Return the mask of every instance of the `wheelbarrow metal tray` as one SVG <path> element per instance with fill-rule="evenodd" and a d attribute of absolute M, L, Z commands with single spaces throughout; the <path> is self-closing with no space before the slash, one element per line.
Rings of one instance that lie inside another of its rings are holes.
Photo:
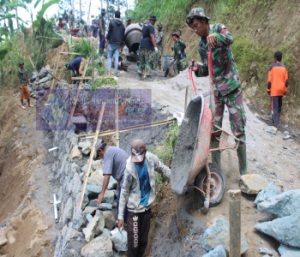
<path fill-rule="evenodd" d="M 209 154 L 211 132 L 212 126 L 212 115 L 211 111 L 206 103 L 204 103 L 204 98 L 200 95 L 191 100 L 187 108 L 178 138 L 175 147 L 171 169 L 171 187 L 173 192 L 179 195 L 181 195 L 185 193 L 189 185 L 193 184 L 196 177 L 205 165 Z"/>

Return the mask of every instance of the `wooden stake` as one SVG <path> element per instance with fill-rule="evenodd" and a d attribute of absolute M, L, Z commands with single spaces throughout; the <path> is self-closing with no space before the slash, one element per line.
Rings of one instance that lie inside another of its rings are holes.
<path fill-rule="evenodd" d="M 185 96 L 184 109 L 184 114 L 185 114 L 187 106 L 188 94 L 188 87 L 187 85 L 185 92 Z"/>
<path fill-rule="evenodd" d="M 90 155 L 87 169 L 84 176 L 84 181 L 83 186 L 80 197 L 79 203 L 78 205 L 79 209 L 81 209 L 85 192 L 88 178 L 89 177 L 92 164 L 95 152 L 95 148 L 98 137 L 102 122 L 104 112 L 106 103 L 104 102 L 102 105 L 101 109 L 99 112 L 98 120 L 95 134 L 91 152 Z"/>
<path fill-rule="evenodd" d="M 229 208 L 230 238 L 230 252 L 229 256 L 232 257 L 240 257 L 241 255 L 241 202 L 241 191 L 239 190 L 230 190 L 228 191 L 229 197 Z"/>

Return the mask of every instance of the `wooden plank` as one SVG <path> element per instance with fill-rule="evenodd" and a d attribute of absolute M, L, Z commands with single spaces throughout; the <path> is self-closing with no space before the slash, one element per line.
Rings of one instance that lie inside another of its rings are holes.
<path fill-rule="evenodd" d="M 104 76 L 98 76 L 93 78 L 92 76 L 80 77 L 72 77 L 71 80 L 74 81 L 86 80 L 90 80 L 95 79 L 93 80 L 98 79 L 106 78 L 110 78 L 114 79 L 112 78 L 114 77 L 106 75 Z"/>
<path fill-rule="evenodd" d="M 72 52 L 60 52 L 60 54 L 69 55 L 82 55 L 80 53 Z"/>

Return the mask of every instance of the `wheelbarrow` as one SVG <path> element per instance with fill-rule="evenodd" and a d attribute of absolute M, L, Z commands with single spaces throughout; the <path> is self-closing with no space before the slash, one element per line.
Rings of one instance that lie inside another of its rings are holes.
<path fill-rule="evenodd" d="M 192 191 L 194 195 L 194 201 L 200 201 L 194 205 L 201 207 L 201 211 L 207 212 L 209 208 L 217 205 L 221 202 L 225 192 L 225 178 L 223 173 L 220 169 L 209 162 L 209 154 L 214 151 L 222 151 L 226 149 L 236 149 L 239 143 L 238 139 L 230 133 L 223 130 L 215 126 L 214 131 L 221 134 L 221 138 L 219 148 L 210 149 L 211 136 L 213 129 L 213 119 L 214 107 L 210 108 L 208 102 L 204 100 L 204 95 L 198 95 L 193 79 L 191 67 L 190 70 L 190 78 L 192 82 L 193 91 L 196 96 L 189 103 L 186 110 L 179 135 L 175 146 L 172 164 L 171 188 L 173 192 L 180 196 Z M 211 90 L 210 95 L 213 96 L 213 92 L 212 71 L 210 71 L 210 80 Z M 235 143 L 229 143 L 231 136 Z M 213 101 L 209 101 L 213 106 Z"/>

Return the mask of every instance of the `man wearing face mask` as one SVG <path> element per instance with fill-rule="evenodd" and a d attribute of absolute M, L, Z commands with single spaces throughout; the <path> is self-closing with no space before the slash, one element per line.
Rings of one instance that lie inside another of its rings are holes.
<path fill-rule="evenodd" d="M 246 141 L 245 130 L 246 120 L 240 81 L 238 72 L 231 48 L 233 41 L 232 35 L 225 25 L 219 24 L 209 25 L 209 18 L 205 14 L 203 8 L 199 7 L 191 10 L 187 17 L 186 22 L 201 39 L 199 46 L 199 51 L 203 64 L 193 63 L 192 68 L 196 76 L 200 77 L 209 75 L 208 62 L 209 51 L 212 51 L 212 78 L 214 86 L 214 97 L 215 105 L 214 124 L 221 128 L 225 106 L 226 105 L 228 109 L 231 128 L 233 133 L 240 141 L 237 151 L 240 175 L 247 174 L 246 145 Z M 211 148 L 217 148 L 219 144 L 221 133 L 217 127 L 215 126 L 212 134 L 211 143 Z M 212 161 L 215 166 L 220 167 L 220 152 L 214 151 L 212 154 Z"/>
<path fill-rule="evenodd" d="M 118 214 L 118 226 L 121 230 L 124 224 L 124 210 L 127 204 L 128 212 L 127 224 L 128 234 L 128 249 L 127 256 L 134 257 L 139 257 L 143 256 L 147 245 L 149 228 L 150 228 L 151 209 L 151 205 L 155 200 L 156 193 L 155 190 L 155 170 L 161 173 L 168 178 L 170 177 L 170 169 L 166 166 L 153 154 L 147 151 L 145 143 L 140 139 L 135 139 L 131 145 L 131 157 L 128 158 L 124 174 L 124 178 L 121 190 Z"/>

